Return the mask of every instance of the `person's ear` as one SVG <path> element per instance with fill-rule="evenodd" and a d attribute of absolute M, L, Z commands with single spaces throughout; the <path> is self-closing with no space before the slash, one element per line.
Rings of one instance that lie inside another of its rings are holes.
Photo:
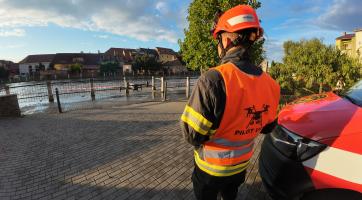
<path fill-rule="evenodd" d="M 223 47 L 226 48 L 232 43 L 232 40 L 228 37 L 226 37 L 226 45 Z"/>
<path fill-rule="evenodd" d="M 251 32 L 253 33 L 250 33 L 249 38 L 249 40 L 253 42 L 256 41 L 257 37 L 257 34 L 255 32 Z"/>

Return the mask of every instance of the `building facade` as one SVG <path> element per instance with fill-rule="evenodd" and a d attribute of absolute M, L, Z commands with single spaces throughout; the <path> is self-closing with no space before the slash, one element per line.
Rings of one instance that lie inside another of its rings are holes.
<path fill-rule="evenodd" d="M 336 47 L 349 56 L 354 58 L 358 58 L 361 62 L 362 60 L 362 29 L 358 29 L 353 32 L 355 33 L 348 33 L 344 32 L 343 35 L 337 38 L 336 39 Z"/>
<path fill-rule="evenodd" d="M 100 72 L 100 65 L 102 61 L 102 54 L 98 53 L 92 54 L 94 53 L 59 53 L 54 56 L 54 58 L 52 62 L 54 66 L 54 69 L 59 72 L 68 73 L 73 65 L 77 64 L 82 67 L 81 68 L 81 72 L 84 73 L 90 73 L 96 74 Z"/>
<path fill-rule="evenodd" d="M 178 54 L 174 51 L 173 50 L 168 48 L 156 47 L 156 50 L 158 54 L 159 62 L 164 63 L 171 61 L 179 60 L 178 59 Z"/>
<path fill-rule="evenodd" d="M 43 54 L 39 55 L 30 55 L 25 58 L 21 61 L 19 63 L 19 74 L 22 76 L 31 76 L 35 74 L 45 70 L 45 71 L 49 69 L 53 60 L 55 54 Z"/>

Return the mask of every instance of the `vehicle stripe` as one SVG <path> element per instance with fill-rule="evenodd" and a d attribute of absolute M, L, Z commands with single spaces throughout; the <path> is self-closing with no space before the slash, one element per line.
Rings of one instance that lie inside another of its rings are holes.
<path fill-rule="evenodd" d="M 361 184 L 353 183 L 349 181 L 344 180 L 328 174 L 326 174 L 317 170 L 311 169 L 307 167 L 305 167 L 306 171 L 310 174 L 311 179 L 315 188 L 319 190 L 320 189 L 335 188 L 339 188 L 352 190 L 361 192 L 362 194 L 362 189 Z"/>
<path fill-rule="evenodd" d="M 303 165 L 309 168 L 314 169 L 329 175 L 348 181 L 359 184 L 362 184 L 362 175 L 361 171 L 362 167 L 362 155 L 332 147 L 327 147 L 324 151 L 312 158 L 308 160 L 303 162 Z"/>

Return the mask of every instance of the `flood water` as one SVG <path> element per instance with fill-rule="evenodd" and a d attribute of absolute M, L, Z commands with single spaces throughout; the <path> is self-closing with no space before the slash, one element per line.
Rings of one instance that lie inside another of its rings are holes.
<path fill-rule="evenodd" d="M 74 109 L 79 108 L 92 102 L 91 95 L 91 83 L 89 78 L 84 80 L 52 81 L 51 87 L 54 98 L 54 103 L 49 103 L 48 92 L 48 88 L 46 82 L 26 82 L 9 84 L 11 94 L 17 94 L 20 108 L 21 108 L 23 114 L 29 114 L 51 110 L 57 110 L 56 88 L 59 92 L 59 99 L 63 108 Z M 152 100 L 151 86 L 146 88 L 147 81 L 150 86 L 151 84 L 151 79 L 127 79 L 131 86 L 134 84 L 143 84 L 142 89 L 134 90 L 131 89 L 128 98 L 124 90 L 125 84 L 124 80 L 94 80 L 93 87 L 95 91 L 95 99 L 97 103 L 104 101 L 131 102 Z M 166 78 L 167 84 L 167 93 L 169 99 L 178 99 L 184 97 L 185 95 L 186 78 Z M 161 83 L 160 79 L 155 79 L 155 85 L 157 90 L 160 91 Z M 196 83 L 197 77 L 190 78 L 190 85 L 192 86 Z M 0 95 L 5 95 L 5 89 L 0 89 Z M 156 98 L 159 98 L 160 94 L 156 92 Z"/>

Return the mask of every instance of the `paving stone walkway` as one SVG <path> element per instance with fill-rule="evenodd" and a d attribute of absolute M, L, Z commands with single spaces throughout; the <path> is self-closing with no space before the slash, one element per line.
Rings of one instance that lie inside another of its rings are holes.
<path fill-rule="evenodd" d="M 0 119 L 0 200 L 15 199 L 126 199 L 134 200 L 139 199 L 163 199 L 167 200 L 182 199 L 193 200 L 192 184 L 190 179 L 193 168 L 193 158 L 192 147 L 182 140 L 179 125 L 179 118 L 186 102 L 176 102 L 160 103 L 154 102 L 124 106 L 109 106 L 98 109 L 75 111 L 60 114 L 36 114 L 17 119 Z M 256 152 L 248 171 L 246 183 L 240 189 L 238 199 L 269 199 L 263 189 L 257 169 L 257 159 L 260 149 L 260 145 L 256 145 Z M 261 143 L 263 137 L 259 137 L 257 143 Z"/>

